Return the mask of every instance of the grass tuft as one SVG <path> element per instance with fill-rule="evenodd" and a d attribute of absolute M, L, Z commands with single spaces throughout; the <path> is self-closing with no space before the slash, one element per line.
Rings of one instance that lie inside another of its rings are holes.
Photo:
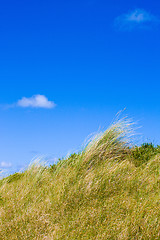
<path fill-rule="evenodd" d="M 104 132 L 98 134 L 91 138 L 88 143 L 84 150 L 84 157 L 86 160 L 91 162 L 105 160 L 114 158 L 115 159 L 123 159 L 123 155 L 126 155 L 127 151 L 128 152 L 131 145 L 130 136 L 131 136 L 133 132 L 133 128 L 132 127 L 133 123 L 126 118 L 123 119 L 118 121 L 114 123 Z"/>

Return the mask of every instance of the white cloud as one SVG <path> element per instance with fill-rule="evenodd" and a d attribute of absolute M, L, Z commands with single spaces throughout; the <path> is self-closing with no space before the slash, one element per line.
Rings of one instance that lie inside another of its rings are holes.
<path fill-rule="evenodd" d="M 56 105 L 53 101 L 49 101 L 47 97 L 43 95 L 37 94 L 39 95 L 35 95 L 29 98 L 25 97 L 21 98 L 23 99 L 18 100 L 17 104 L 16 105 L 20 107 L 27 108 L 27 107 L 38 108 L 46 108 L 50 109 L 55 107 Z"/>
<path fill-rule="evenodd" d="M 8 168 L 12 167 L 12 164 L 9 162 L 2 161 L 1 163 L 0 161 L 0 167 L 4 168 Z"/>
<path fill-rule="evenodd" d="M 135 10 L 130 12 L 126 14 L 124 14 L 120 16 L 115 19 L 115 26 L 118 30 L 127 31 L 134 30 L 132 29 L 139 28 L 147 28 L 152 27 L 160 22 L 158 18 L 157 17 L 142 9 L 135 9 Z"/>

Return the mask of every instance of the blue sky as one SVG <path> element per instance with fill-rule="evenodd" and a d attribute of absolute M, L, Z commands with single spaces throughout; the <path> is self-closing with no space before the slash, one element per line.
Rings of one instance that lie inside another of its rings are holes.
<path fill-rule="evenodd" d="M 80 149 L 86 137 L 93 132 L 97 131 L 99 127 L 106 128 L 112 121 L 118 111 L 126 108 L 126 113 L 140 125 L 138 141 L 150 141 L 160 145 L 160 100 L 159 96 L 160 88 L 160 43 L 160 2 L 156 0 L 150 1 L 115 0 L 111 1 L 98 0 L 64 1 L 39 0 L 15 1 L 6 0 L 0 2 L 0 130 L 0 168 L 4 171 L 14 171 L 28 165 L 32 158 L 42 155 L 53 162 L 57 157 L 61 157 Z"/>

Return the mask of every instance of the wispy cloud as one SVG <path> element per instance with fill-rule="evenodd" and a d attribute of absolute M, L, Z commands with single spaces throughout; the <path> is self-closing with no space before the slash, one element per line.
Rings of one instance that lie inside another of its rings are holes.
<path fill-rule="evenodd" d="M 135 10 L 130 12 L 126 14 L 123 14 L 116 18 L 114 24 L 116 28 L 117 29 L 123 31 L 130 31 L 134 29 L 150 28 L 160 23 L 160 22 L 159 18 L 146 11 L 142 9 L 135 9 Z"/>
<path fill-rule="evenodd" d="M 17 103 L 10 104 L 0 105 L 3 109 L 16 108 L 14 107 L 29 108 L 43 108 L 50 109 L 56 107 L 56 105 L 53 101 L 49 101 L 47 97 L 43 95 L 37 94 L 38 95 L 34 95 L 28 98 L 27 97 L 23 97 L 16 102 Z"/>
<path fill-rule="evenodd" d="M 1 104 L 0 107 L 2 107 L 3 109 L 16 108 L 14 107 L 29 108 L 49 108 L 47 109 L 55 108 L 56 106 L 56 105 L 53 101 L 49 101 L 47 97 L 43 95 L 38 94 L 36 95 L 31 96 L 33 97 L 26 98 L 28 97 L 23 97 L 16 102 L 17 103 L 9 104 Z"/>
<path fill-rule="evenodd" d="M 53 108 L 57 105 L 52 101 L 49 101 L 47 97 L 43 95 L 37 94 L 39 95 L 35 95 L 29 98 L 25 97 L 21 98 L 23 99 L 18 100 L 17 105 L 17 106 L 25 108 L 29 107 L 34 108 L 46 108 L 51 109 L 49 108 Z"/>
<path fill-rule="evenodd" d="M 3 168 L 11 168 L 12 166 L 13 165 L 9 162 L 2 161 L 1 163 L 0 161 L 0 167 Z"/>

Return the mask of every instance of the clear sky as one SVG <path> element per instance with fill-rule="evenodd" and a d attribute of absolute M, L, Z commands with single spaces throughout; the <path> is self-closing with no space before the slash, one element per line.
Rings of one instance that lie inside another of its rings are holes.
<path fill-rule="evenodd" d="M 44 155 L 53 162 L 58 157 L 64 156 L 79 149 L 87 136 L 102 127 L 106 128 L 112 121 L 118 111 L 126 108 L 126 113 L 141 125 L 139 141 L 150 141 L 160 145 L 160 1 L 156 0 L 129 0 L 114 0 L 110 1 L 102 0 L 82 0 L 78 1 L 68 0 L 44 0 L 32 0 L 16 1 L 6 0 L 0 2 L 0 153 L 0 170 L 14 171 L 27 165 L 36 156 Z"/>

